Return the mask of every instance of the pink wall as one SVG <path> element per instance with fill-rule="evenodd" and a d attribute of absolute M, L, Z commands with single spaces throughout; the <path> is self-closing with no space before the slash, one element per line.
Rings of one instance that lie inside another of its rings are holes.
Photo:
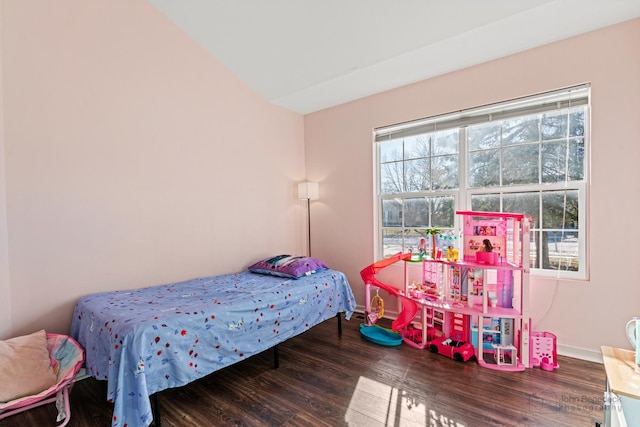
<path fill-rule="evenodd" d="M 8 235 L 6 213 L 6 183 L 4 170 L 4 166 L 0 171 L 0 338 L 11 330 L 12 319 L 11 298 L 11 292 L 9 284 L 8 255 L 8 244 L 6 236 Z M 0 165 L 4 165 L 5 152 L 4 147 L 4 132 L 0 132 Z M 0 54 L 0 101 L 3 98 L 2 57 Z M 0 102 L 0 129 L 4 129 L 4 114 L 3 103 Z M 0 47 L 2 44 L 2 9 L 0 6 Z"/>
<path fill-rule="evenodd" d="M 7 209 L 9 235 L 0 232 L 0 249 L 8 243 L 10 279 L 3 281 L 0 263 L 0 313 L 11 313 L 0 318 L 0 338 L 44 328 L 53 332 L 67 332 L 76 299 L 93 292 L 139 287 L 240 270 L 258 258 L 280 252 L 303 252 L 305 204 L 296 199 L 296 183 L 304 178 L 303 116 L 267 103 L 144 0 L 85 2 L 74 0 L 22 0 L 2 3 L 1 40 L 6 195 L 0 207 Z"/>
<path fill-rule="evenodd" d="M 624 265 L 623 261 L 633 261 L 635 245 L 640 239 L 640 227 L 636 227 L 633 212 L 640 211 L 640 135 L 640 18 L 611 27 L 359 100 L 305 116 L 305 136 L 307 176 L 322 183 L 322 199 L 313 205 L 313 252 L 347 274 L 361 305 L 365 302 L 359 271 L 374 260 L 374 207 L 372 130 L 377 127 L 416 119 L 587 82 L 592 84 L 592 113 L 591 184 L 589 209 L 590 281 L 578 281 L 532 278 L 531 305 L 534 329 L 557 333 L 561 350 L 566 354 L 598 359 L 601 345 L 627 346 L 623 328 L 630 317 L 640 315 L 640 280 L 634 270 Z"/>

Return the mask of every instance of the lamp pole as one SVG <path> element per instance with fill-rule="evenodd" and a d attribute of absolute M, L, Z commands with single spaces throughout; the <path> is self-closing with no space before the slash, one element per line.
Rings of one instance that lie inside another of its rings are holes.
<path fill-rule="evenodd" d="M 307 197 L 307 219 L 308 239 L 308 256 L 311 257 L 311 233 L 310 212 L 310 203 L 311 199 Z"/>
<path fill-rule="evenodd" d="M 310 258 L 311 255 L 311 234 L 310 211 L 310 201 L 319 199 L 319 183 L 306 181 L 298 184 L 298 199 L 306 199 L 307 205 L 307 217 L 308 245 L 308 249 L 307 253 Z"/>

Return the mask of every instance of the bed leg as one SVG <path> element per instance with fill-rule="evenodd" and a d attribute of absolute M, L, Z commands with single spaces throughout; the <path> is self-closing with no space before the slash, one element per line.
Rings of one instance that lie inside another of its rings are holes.
<path fill-rule="evenodd" d="M 152 406 L 153 406 L 152 410 L 154 423 L 155 427 L 161 427 L 160 406 L 160 398 L 159 396 L 160 392 L 157 392 L 152 395 Z"/>
<path fill-rule="evenodd" d="M 279 358 L 278 345 L 274 346 L 274 369 L 278 369 L 279 367 Z"/>
<path fill-rule="evenodd" d="M 338 332 L 340 336 L 342 333 L 342 319 L 341 314 L 339 311 L 336 316 L 338 321 Z"/>

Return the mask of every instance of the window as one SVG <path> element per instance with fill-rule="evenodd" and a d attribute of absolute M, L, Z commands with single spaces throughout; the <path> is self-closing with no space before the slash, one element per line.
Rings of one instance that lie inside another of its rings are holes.
<path fill-rule="evenodd" d="M 421 238 L 427 237 L 427 227 L 440 228 L 440 244 L 456 245 L 460 228 L 455 214 L 456 210 L 526 213 L 531 219 L 531 267 L 535 273 L 570 278 L 586 278 L 586 229 L 589 87 L 585 85 L 383 128 L 375 129 L 377 169 L 376 173 L 378 210 L 378 249 L 380 258 L 402 251 L 415 250 Z"/>

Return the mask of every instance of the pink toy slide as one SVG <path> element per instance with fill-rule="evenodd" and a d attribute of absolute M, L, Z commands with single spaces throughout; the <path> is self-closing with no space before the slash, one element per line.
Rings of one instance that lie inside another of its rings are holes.
<path fill-rule="evenodd" d="M 376 262 L 361 270 L 360 274 L 365 284 L 372 285 L 380 288 L 392 295 L 400 298 L 402 305 L 402 310 L 396 319 L 392 322 L 391 329 L 395 332 L 403 329 L 412 322 L 418 310 L 417 304 L 413 301 L 400 294 L 399 290 L 378 280 L 375 275 L 388 266 L 402 260 L 406 260 L 411 258 L 411 253 L 404 254 L 400 252 L 392 256 Z"/>

